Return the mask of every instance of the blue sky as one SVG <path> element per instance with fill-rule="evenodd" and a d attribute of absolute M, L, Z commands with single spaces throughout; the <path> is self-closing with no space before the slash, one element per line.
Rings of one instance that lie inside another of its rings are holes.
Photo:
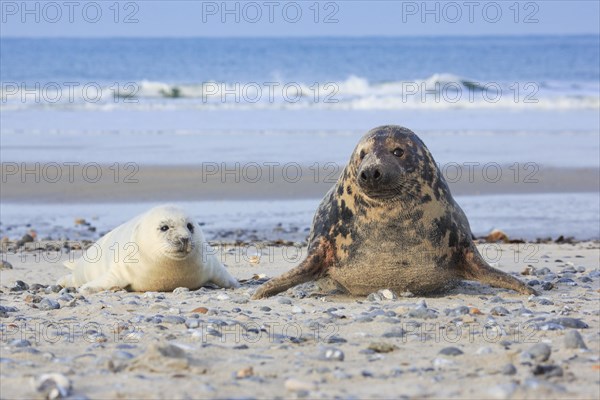
<path fill-rule="evenodd" d="M 232 1 L 228 2 L 218 1 L 103 1 L 13 1 L 1 0 L 1 35 L 25 37 L 195 37 L 236 37 L 259 36 L 264 37 L 299 36 L 351 36 L 470 35 L 571 34 L 600 34 L 600 1 L 468 1 L 319 1 Z"/>

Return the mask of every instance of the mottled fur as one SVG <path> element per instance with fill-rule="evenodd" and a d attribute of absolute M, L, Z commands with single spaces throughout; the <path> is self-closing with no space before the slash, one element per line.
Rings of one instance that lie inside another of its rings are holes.
<path fill-rule="evenodd" d="M 396 126 L 383 126 L 371 130 L 361 139 L 337 182 L 324 197 L 315 215 L 309 241 L 308 256 L 301 264 L 287 273 L 266 283 L 257 290 L 253 298 L 269 297 L 300 283 L 321 279 L 332 280 L 352 295 L 365 295 L 386 287 L 399 292 L 409 291 L 416 294 L 440 293 L 463 279 L 476 280 L 498 287 L 507 288 L 523 293 L 535 293 L 535 291 L 515 278 L 491 267 L 485 262 L 475 247 L 467 218 L 452 197 L 447 184 L 426 146 L 411 130 Z"/>

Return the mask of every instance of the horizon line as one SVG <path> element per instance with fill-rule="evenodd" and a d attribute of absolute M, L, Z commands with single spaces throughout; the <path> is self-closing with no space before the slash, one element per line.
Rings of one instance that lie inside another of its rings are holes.
<path fill-rule="evenodd" d="M 600 39 L 600 32 L 596 33 L 522 33 L 482 34 L 418 34 L 396 35 L 377 34 L 357 35 L 302 35 L 280 36 L 263 35 L 249 36 L 203 36 L 199 35 L 193 36 L 96 36 L 33 36 L 3 35 L 0 40 L 9 39 L 114 39 L 238 39 L 338 39 L 359 39 L 380 38 L 384 39 L 403 38 L 487 38 L 492 37 L 496 38 L 501 37 L 513 38 L 522 37 L 570 37 L 595 36 Z"/>

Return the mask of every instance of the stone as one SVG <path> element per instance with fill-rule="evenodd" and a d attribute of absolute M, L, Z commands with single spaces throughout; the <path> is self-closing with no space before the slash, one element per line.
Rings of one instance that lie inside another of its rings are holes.
<path fill-rule="evenodd" d="M 543 362 L 547 361 L 550 357 L 551 353 L 551 347 L 544 343 L 538 343 L 531 347 L 526 351 L 522 353 L 522 358 L 526 360 L 533 360 L 537 362 Z"/>
<path fill-rule="evenodd" d="M 566 348 L 573 349 L 588 349 L 582 337 L 578 331 L 574 330 L 570 330 L 565 333 L 564 340 L 564 344 Z"/>

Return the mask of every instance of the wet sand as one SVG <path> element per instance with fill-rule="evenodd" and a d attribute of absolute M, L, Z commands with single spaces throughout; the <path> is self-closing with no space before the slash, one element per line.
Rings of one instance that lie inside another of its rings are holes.
<path fill-rule="evenodd" d="M 243 199 L 298 199 L 321 198 L 336 180 L 344 166 L 333 163 L 314 166 L 302 166 L 296 163 L 273 165 L 261 163 L 253 163 L 222 165 L 212 163 L 200 165 L 178 166 L 155 166 L 131 164 L 102 165 L 98 164 L 82 164 L 70 167 L 64 164 L 13 164 L 3 163 L 2 168 L 2 188 L 0 195 L 0 202 L 51 203 L 117 202 L 230 200 Z M 588 192 L 598 192 L 600 188 L 600 172 L 593 168 L 546 168 L 533 165 L 527 167 L 521 164 L 517 170 L 512 165 L 492 166 L 485 169 L 460 165 L 446 164 L 443 169 L 454 196 L 489 194 L 573 193 Z"/>

